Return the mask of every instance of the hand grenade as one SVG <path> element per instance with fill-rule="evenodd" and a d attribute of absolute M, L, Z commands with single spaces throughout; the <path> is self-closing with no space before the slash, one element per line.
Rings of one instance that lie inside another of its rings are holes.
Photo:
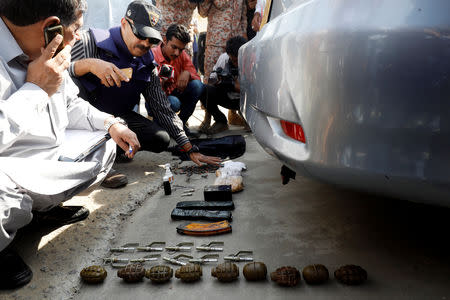
<path fill-rule="evenodd" d="M 212 276 L 217 278 L 219 281 L 224 282 L 230 282 L 238 278 L 239 276 L 239 269 L 236 264 L 230 262 L 226 262 L 221 264 L 220 264 L 216 267 L 211 269 L 211 274 Z"/>
<path fill-rule="evenodd" d="M 279 268 L 274 272 L 271 273 L 271 280 L 275 282 L 282 286 L 286 286 L 290 287 L 295 286 L 299 283 L 300 279 L 300 272 L 294 267 L 289 266 L 285 266 L 280 268 Z"/>
<path fill-rule="evenodd" d="M 175 275 L 175 277 L 180 279 L 185 282 L 193 282 L 199 280 L 202 275 L 202 269 L 200 265 L 196 264 L 188 264 L 184 266 L 183 266 L 176 270 Z"/>
<path fill-rule="evenodd" d="M 83 269 L 80 273 L 81 278 L 86 282 L 89 283 L 98 283 L 102 282 L 106 278 L 107 274 L 106 270 L 102 267 L 97 265 L 93 265 L 95 266 L 90 266 Z"/>
<path fill-rule="evenodd" d="M 154 282 L 159 283 L 167 282 L 168 281 L 172 278 L 173 274 L 173 270 L 169 266 L 161 265 L 157 265 L 159 266 L 154 266 L 145 272 L 145 276 Z"/>
<path fill-rule="evenodd" d="M 254 281 L 265 280 L 267 276 L 267 268 L 265 264 L 261 262 L 252 262 L 246 264 L 243 269 L 243 273 L 245 278 L 249 281 Z"/>
<path fill-rule="evenodd" d="M 304 268 L 302 272 L 303 278 L 307 284 L 320 284 L 326 282 L 329 278 L 329 274 L 328 270 L 324 265 L 320 264 L 312 264 L 314 265 L 309 265 Z"/>
<path fill-rule="evenodd" d="M 122 277 L 125 282 L 136 282 L 141 281 L 145 274 L 145 270 L 143 266 L 140 264 L 130 264 L 123 268 L 118 270 L 117 274 L 121 279 Z"/>
<path fill-rule="evenodd" d="M 335 278 L 340 282 L 344 284 L 351 285 L 358 285 L 362 283 L 366 280 L 367 280 L 367 273 L 362 267 L 355 265 L 345 265 L 336 270 L 334 273 Z"/>

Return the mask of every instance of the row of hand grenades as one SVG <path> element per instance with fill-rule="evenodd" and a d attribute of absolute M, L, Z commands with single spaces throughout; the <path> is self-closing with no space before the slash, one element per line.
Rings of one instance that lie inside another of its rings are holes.
<path fill-rule="evenodd" d="M 135 282 L 142 281 L 144 276 L 154 282 L 161 283 L 169 281 L 173 275 L 173 270 L 169 266 L 163 265 L 154 266 L 147 270 L 140 264 L 132 264 L 118 270 L 117 275 L 126 282 Z M 357 285 L 363 283 L 367 278 L 367 272 L 359 266 L 353 265 L 345 265 L 336 270 L 334 273 L 335 278 L 341 283 L 349 285 Z M 271 280 L 282 286 L 295 286 L 300 282 L 301 278 L 300 272 L 297 268 L 289 266 L 285 266 L 279 268 L 270 274 Z M 303 277 L 306 283 L 311 284 L 321 284 L 329 280 L 329 271 L 324 265 L 318 264 L 313 264 L 305 267 L 302 272 Z M 222 282 L 230 282 L 236 280 L 239 276 L 239 268 L 236 264 L 229 262 L 225 262 L 211 269 L 211 275 Z M 267 268 L 265 264 L 261 262 L 252 262 L 246 264 L 243 269 L 243 274 L 246 279 L 250 281 L 255 281 L 266 280 L 267 276 Z M 202 267 L 198 264 L 188 264 L 176 270 L 175 277 L 180 279 L 185 282 L 193 282 L 199 280 L 202 275 Z M 86 282 L 91 283 L 100 283 L 106 278 L 107 274 L 106 270 L 100 266 L 91 266 L 83 269 L 80 273 L 81 278 Z"/>

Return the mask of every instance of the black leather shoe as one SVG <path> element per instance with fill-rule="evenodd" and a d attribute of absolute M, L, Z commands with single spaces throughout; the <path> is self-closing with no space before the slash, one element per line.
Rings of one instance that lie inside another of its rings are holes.
<path fill-rule="evenodd" d="M 74 223 L 83 220 L 87 218 L 89 214 L 89 210 L 82 206 L 65 206 L 59 205 L 46 212 L 41 212 L 33 211 L 33 221 L 38 224 L 47 225 L 55 225 L 60 226 Z"/>
<path fill-rule="evenodd" d="M 0 252 L 0 289 L 13 289 L 24 285 L 30 282 L 32 278 L 33 274 L 31 270 L 25 263 L 18 254 L 9 249 L 5 249 Z"/>

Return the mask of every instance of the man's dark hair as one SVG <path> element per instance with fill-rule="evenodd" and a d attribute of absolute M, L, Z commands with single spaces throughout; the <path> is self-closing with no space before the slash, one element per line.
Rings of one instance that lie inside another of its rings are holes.
<path fill-rule="evenodd" d="M 236 36 L 231 38 L 226 42 L 226 53 L 229 55 L 238 56 L 238 51 L 241 46 L 247 42 L 247 41 L 244 37 L 240 36 Z"/>
<path fill-rule="evenodd" d="M 169 41 L 174 37 L 182 42 L 182 43 L 187 44 L 190 42 L 190 37 L 188 29 L 185 26 L 177 24 L 173 24 L 168 27 L 166 34 L 166 38 L 168 42 Z"/>
<path fill-rule="evenodd" d="M 0 0 L 0 15 L 5 17 L 15 25 L 18 26 L 25 26 L 34 24 L 51 16 L 56 16 L 60 19 L 61 25 L 68 26 L 76 21 L 79 13 L 83 13 L 87 8 L 86 0 Z"/>

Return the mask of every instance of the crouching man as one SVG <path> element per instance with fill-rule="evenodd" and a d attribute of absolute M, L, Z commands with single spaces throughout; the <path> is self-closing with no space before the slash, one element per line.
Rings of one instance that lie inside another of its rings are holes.
<path fill-rule="evenodd" d="M 226 43 L 226 52 L 220 55 L 210 75 L 206 90 L 201 97 L 201 101 L 207 112 L 214 116 L 215 122 L 209 129 L 207 123 L 203 123 L 199 129 L 202 132 L 212 135 L 228 130 L 227 117 L 220 111 L 219 106 L 221 106 L 233 110 L 239 110 L 240 98 L 240 90 L 238 66 L 238 52 L 240 47 L 248 41 L 245 38 L 240 36 L 236 36 L 229 39 Z"/>
<path fill-rule="evenodd" d="M 18 229 L 35 219 L 38 224 L 65 225 L 85 219 L 90 212 L 82 207 L 61 206 L 60 204 L 95 183 L 103 180 L 110 170 L 115 158 L 115 144 L 111 140 L 80 162 L 64 162 L 58 160 L 67 144 L 76 145 L 75 136 L 81 143 L 92 137 L 93 133 L 98 134 L 98 130 L 106 130 L 120 147 L 127 151 L 131 145 L 132 151 L 127 153 L 132 157 L 140 147 L 139 141 L 134 133 L 125 126 L 123 121 L 98 110 L 77 96 L 79 90 L 71 80 L 66 70 L 69 66 L 71 47 L 78 38 L 78 31 L 83 22 L 82 14 L 86 8 L 85 0 L 1 0 L 0 5 L 0 38 L 4 44 L 0 48 L 0 267 L 0 289 L 11 289 L 28 283 L 32 277 L 32 272 L 20 257 L 7 247 L 13 239 Z M 62 25 L 64 38 L 60 33 L 45 46 L 44 29 L 55 25 Z M 57 49 L 61 44 L 64 48 L 57 54 Z M 79 134 L 73 135 L 75 129 Z"/>

